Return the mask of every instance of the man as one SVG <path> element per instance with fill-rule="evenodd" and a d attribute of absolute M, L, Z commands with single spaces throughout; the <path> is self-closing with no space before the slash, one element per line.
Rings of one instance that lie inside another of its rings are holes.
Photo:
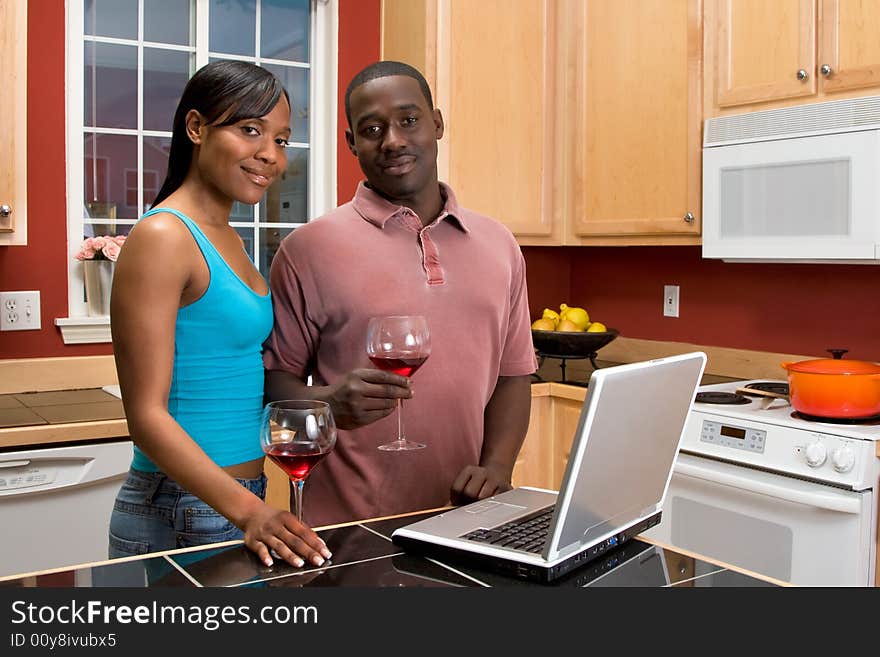
<path fill-rule="evenodd" d="M 513 465 L 527 431 L 530 403 L 529 375 L 537 368 L 529 322 L 524 260 L 512 235 L 501 223 L 459 207 L 451 189 L 437 180 L 437 142 L 444 133 L 443 119 L 420 72 L 404 63 L 384 61 L 369 66 L 352 79 L 346 92 L 347 142 L 365 176 L 352 201 L 300 228 L 283 241 L 272 265 L 270 279 L 276 317 L 275 329 L 265 345 L 266 391 L 269 399 L 316 398 L 330 402 L 340 431 L 335 449 L 309 476 L 303 519 L 312 526 L 392 514 L 479 499 L 509 489 Z M 367 323 L 372 315 L 426 315 L 431 333 L 432 353 L 413 380 L 371 368 L 365 349 Z M 403 408 L 407 437 L 428 446 L 421 450 L 389 452 L 376 449 L 396 436 L 398 399 L 408 399 Z M 305 386 L 310 374 L 315 385 Z"/>

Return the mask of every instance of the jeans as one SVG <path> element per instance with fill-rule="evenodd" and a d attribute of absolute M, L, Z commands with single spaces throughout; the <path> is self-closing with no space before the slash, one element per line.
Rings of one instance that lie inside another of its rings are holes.
<path fill-rule="evenodd" d="M 109 534 L 109 555 L 110 559 L 244 538 L 243 532 L 222 515 L 161 472 L 145 472 L 132 468 L 118 493 L 111 516 Z M 265 498 L 267 477 L 262 473 L 258 479 L 235 479 L 261 499 Z"/>

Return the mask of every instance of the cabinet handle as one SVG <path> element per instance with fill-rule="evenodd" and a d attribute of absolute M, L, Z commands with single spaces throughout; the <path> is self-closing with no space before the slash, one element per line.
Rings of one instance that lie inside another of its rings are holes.
<path fill-rule="evenodd" d="M 797 79 L 801 81 L 805 81 L 809 78 L 808 72 L 804 69 L 799 69 L 797 72 Z"/>
<path fill-rule="evenodd" d="M 831 75 L 833 72 L 832 66 L 826 64 L 821 66 L 820 71 L 822 75 L 827 77 Z"/>
<path fill-rule="evenodd" d="M 3 203 L 0 207 L 0 217 L 7 218 L 12 214 L 12 208 L 8 205 Z"/>
<path fill-rule="evenodd" d="M 688 212 L 684 215 L 683 220 L 687 223 L 693 223 L 695 219 L 694 215 L 690 212 Z"/>

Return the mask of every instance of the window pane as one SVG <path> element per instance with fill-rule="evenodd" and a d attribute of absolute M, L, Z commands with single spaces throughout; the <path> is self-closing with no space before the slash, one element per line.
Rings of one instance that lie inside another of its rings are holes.
<path fill-rule="evenodd" d="M 192 2 L 184 0 L 144 0 L 144 40 L 149 41 L 182 45 L 193 45 L 194 26 Z"/>
<path fill-rule="evenodd" d="M 137 22 L 138 0 L 85 0 L 84 9 L 84 31 L 86 35 L 133 39 L 137 39 Z"/>
<path fill-rule="evenodd" d="M 310 110 L 309 81 L 309 70 L 303 68 L 268 64 L 264 64 L 265 68 L 277 76 L 288 93 L 291 103 L 291 141 L 309 143 L 309 120 Z"/>
<path fill-rule="evenodd" d="M 215 52 L 251 56 L 255 56 L 256 6 L 256 0 L 211 0 L 209 7 L 209 50 Z"/>
<path fill-rule="evenodd" d="M 144 137 L 143 142 L 143 201 L 144 211 L 149 210 L 163 182 L 167 173 L 168 154 L 170 150 L 171 139 L 163 137 Z"/>
<path fill-rule="evenodd" d="M 254 206 L 236 201 L 233 204 L 230 214 L 230 221 L 241 221 L 254 222 Z"/>
<path fill-rule="evenodd" d="M 267 58 L 291 60 L 301 62 L 308 62 L 310 49 L 310 0 L 263 0 L 261 7 L 261 57 Z"/>
<path fill-rule="evenodd" d="M 258 268 L 263 275 L 268 278 L 270 266 L 273 259 L 278 250 L 281 240 L 287 235 L 293 232 L 294 228 L 273 227 L 273 228 L 260 228 L 260 248 Z"/>
<path fill-rule="evenodd" d="M 112 128 L 137 128 L 137 48 L 133 46 L 116 45 L 99 43 L 84 43 L 84 83 L 85 103 L 84 120 L 86 126 Z"/>
<path fill-rule="evenodd" d="M 84 224 L 84 237 L 102 236 L 107 235 L 111 236 L 128 235 L 134 224 L 123 224 L 116 222 L 107 222 L 103 223 Z"/>
<path fill-rule="evenodd" d="M 135 198 L 127 198 L 127 171 L 137 171 L 137 137 L 125 135 L 86 134 L 84 138 L 84 196 L 86 205 L 92 218 L 136 218 L 138 210 Z"/>
<path fill-rule="evenodd" d="M 287 151 L 288 164 L 287 169 L 280 180 L 276 181 L 269 189 L 260 205 L 260 222 L 297 223 L 305 223 L 308 219 L 308 201 L 307 197 L 308 183 L 308 163 L 309 153 L 308 149 L 290 148 Z"/>
<path fill-rule="evenodd" d="M 254 260 L 254 239 L 255 233 L 253 227 L 234 227 L 234 229 L 239 235 L 243 241 L 245 250 L 253 263 Z"/>
<path fill-rule="evenodd" d="M 190 76 L 195 56 L 189 53 L 144 47 L 144 68 L 143 129 L 148 130 L 171 131 L 174 113 L 179 99 Z"/>

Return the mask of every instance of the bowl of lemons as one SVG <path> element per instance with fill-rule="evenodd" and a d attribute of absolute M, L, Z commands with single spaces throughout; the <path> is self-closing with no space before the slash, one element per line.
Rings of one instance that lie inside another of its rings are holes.
<path fill-rule="evenodd" d="M 619 331 L 608 327 L 602 322 L 592 321 L 586 309 L 579 307 L 573 307 L 563 303 L 558 312 L 548 308 L 544 309 L 541 317 L 535 320 L 531 326 L 534 346 L 539 356 L 564 359 L 595 358 L 596 352 L 619 336 Z"/>

